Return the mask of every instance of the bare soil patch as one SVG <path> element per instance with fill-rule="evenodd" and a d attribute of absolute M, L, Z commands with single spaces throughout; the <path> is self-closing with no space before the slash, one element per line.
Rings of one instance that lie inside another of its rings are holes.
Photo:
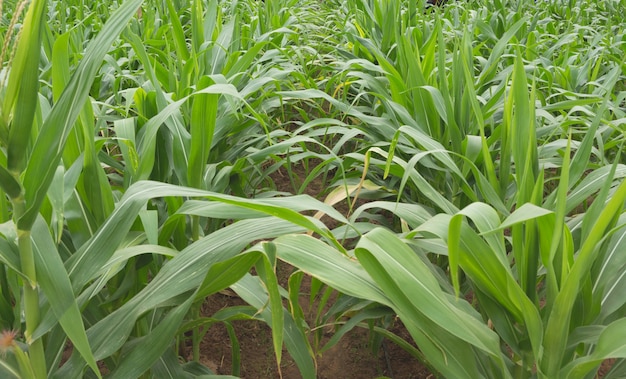
<path fill-rule="evenodd" d="M 400 379 L 418 379 L 434 377 L 422 364 L 401 348 L 388 341 L 384 342 L 382 347 L 375 355 L 370 345 L 370 331 L 363 329 L 355 328 L 344 336 L 337 344 L 322 354 L 316 356 L 317 370 L 317 379 L 363 379 L 385 377 Z M 271 329 L 262 322 L 248 321 L 233 321 L 233 325 L 240 345 L 241 366 L 240 378 L 248 379 L 280 378 L 272 344 Z M 232 348 L 226 328 L 222 325 L 216 325 L 210 328 L 201 344 L 201 362 L 218 374 L 232 374 Z M 236 297 L 220 294 L 208 297 L 202 309 L 204 315 L 209 316 L 223 308 L 235 305 L 243 305 L 243 301 Z M 282 377 L 286 379 L 302 378 L 297 367 L 285 349 L 281 366 Z M 400 324 L 393 330 L 398 334 L 408 334 Z M 314 319 L 315 308 L 306 313 L 307 319 Z M 303 294 L 302 303 L 308 303 L 308 296 Z M 329 330 L 323 338 L 328 339 L 333 333 Z"/>
<path fill-rule="evenodd" d="M 400 379 L 417 379 L 434 377 L 425 366 L 403 349 L 389 341 L 385 341 L 375 354 L 370 342 L 370 331 L 363 328 L 356 328 L 349 332 L 334 346 L 322 354 L 316 354 L 317 374 L 318 379 L 363 379 L 385 377 Z M 239 344 L 241 361 L 239 377 L 253 379 L 280 378 L 273 349 L 271 330 L 264 322 L 248 321 L 232 321 Z M 218 374 L 232 374 L 232 347 L 226 326 L 217 324 L 211 327 L 201 343 L 201 362 Z M 295 193 L 307 175 L 307 169 L 301 164 L 295 164 L 290 168 L 291 176 L 287 170 L 282 168 L 270 175 L 277 191 Z M 202 316 L 207 317 L 224 308 L 246 304 L 236 296 L 220 293 L 207 298 L 201 310 Z M 300 303 L 310 327 L 314 327 L 314 321 L 319 302 L 309 305 L 310 278 L 305 278 L 300 289 Z M 284 379 L 301 378 L 298 368 L 285 349 L 280 370 Z M 327 189 L 319 175 L 305 187 L 303 192 L 322 201 Z M 277 271 L 279 281 L 284 287 L 294 269 L 289 265 L 281 263 Z M 409 341 L 412 340 L 400 322 L 392 328 L 395 333 Z M 345 200 L 334 207 L 345 215 L 350 210 Z M 325 330 L 321 346 L 333 335 L 333 329 Z M 312 161 L 308 163 L 314 167 L 320 162 Z M 187 358 L 191 359 L 189 346 Z M 327 223 L 334 220 L 323 219 Z M 327 225 L 332 228 L 337 225 Z"/>

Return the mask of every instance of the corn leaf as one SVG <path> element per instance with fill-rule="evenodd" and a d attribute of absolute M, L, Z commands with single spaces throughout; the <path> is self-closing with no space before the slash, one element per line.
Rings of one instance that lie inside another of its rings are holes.
<path fill-rule="evenodd" d="M 92 83 L 104 56 L 113 42 L 119 35 L 139 6 L 142 0 L 128 0 L 123 3 L 110 18 L 96 38 L 90 42 L 84 56 L 58 102 L 54 106 L 42 126 L 26 168 L 24 179 L 25 196 L 27 208 L 23 216 L 18 222 L 18 228 L 29 230 L 35 219 L 61 157 L 66 139 L 85 103 Z"/>

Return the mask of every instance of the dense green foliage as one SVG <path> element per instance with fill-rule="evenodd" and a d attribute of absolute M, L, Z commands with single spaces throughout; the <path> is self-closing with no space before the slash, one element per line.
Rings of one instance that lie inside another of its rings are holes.
<path fill-rule="evenodd" d="M 626 190 L 623 154 L 626 96 L 625 0 L 455 1 L 435 8 L 425 1 L 383 0 L 217 0 L 33 1 L 0 0 L 0 323 L 0 376 L 31 378 L 101 377 L 98 360 L 111 378 L 212 378 L 213 372 L 198 363 L 198 344 L 208 326 L 239 320 L 262 320 L 270 326 L 278 365 L 284 346 L 305 378 L 316 378 L 315 358 L 353 327 L 365 327 L 400 344 L 443 378 L 592 378 L 604 359 L 617 358 L 607 379 L 626 374 Z M 207 296 L 229 287 L 248 303 L 202 318 L 198 309 Z M 314 277 L 311 298 L 322 298 L 316 324 L 307 323 L 298 302 L 305 273 Z M 194 343 L 194 361 L 177 360 L 178 342 L 190 334 Z M 395 316 L 402 320 L 418 349 L 387 330 Z M 275 271 L 280 260 L 296 267 L 285 289 L 280 286 Z M 317 324 L 337 324 L 335 338 L 318 347 Z M 292 193 L 280 191 L 275 181 L 282 177 L 291 182 Z M 313 183 L 322 183 L 316 198 L 302 193 Z M 69 338 L 74 348 L 70 358 L 60 363 Z M 234 349 L 233 376 L 240 371 Z"/>

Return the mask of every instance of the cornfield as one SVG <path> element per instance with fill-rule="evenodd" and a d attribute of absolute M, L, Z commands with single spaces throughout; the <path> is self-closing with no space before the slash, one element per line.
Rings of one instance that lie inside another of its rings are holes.
<path fill-rule="evenodd" d="M 367 329 L 374 346 L 385 340 L 397 344 L 427 367 L 434 378 L 596 378 L 602 364 L 604 378 L 626 377 L 626 156 L 623 151 L 626 132 L 626 2 L 622 0 L 465 0 L 437 2 L 422 0 L 108 0 L 0 0 L 0 378 L 215 378 L 221 376 L 200 362 L 200 344 L 207 330 L 219 324 L 227 326 L 233 361 L 229 377 L 239 377 L 241 356 L 232 322 L 263 322 L 269 326 L 276 367 L 289 356 L 303 379 L 320 377 L 317 359 L 354 328 Z M 206 315 L 200 309 L 210 296 L 228 291 L 245 303 Z M 406 337 L 393 332 L 395 319 L 403 322 Z M 280 267 L 292 268 L 286 281 L 277 274 Z M 180 351 L 186 341 L 193 347 L 189 357 Z M 307 302 L 318 317 L 305 317 Z M 323 328 L 333 335 L 322 343 Z"/>

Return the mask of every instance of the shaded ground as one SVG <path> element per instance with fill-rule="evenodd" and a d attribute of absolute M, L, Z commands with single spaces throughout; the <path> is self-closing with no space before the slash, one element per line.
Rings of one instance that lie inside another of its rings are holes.
<path fill-rule="evenodd" d="M 355 329 L 342 338 L 339 343 L 320 356 L 316 356 L 318 379 L 371 379 L 383 376 L 399 379 L 417 379 L 433 377 L 426 368 L 406 352 L 389 341 L 385 341 L 378 354 L 374 354 L 369 344 L 369 331 L 362 329 Z M 248 321 L 232 322 L 241 348 L 241 378 L 250 379 L 279 378 L 272 344 L 270 328 L 261 322 Z M 232 374 L 231 342 L 227 331 L 223 325 L 215 325 L 208 332 L 201 344 L 201 362 L 219 374 Z M 208 298 L 202 310 L 203 314 L 210 315 L 223 308 L 235 305 L 244 305 L 238 298 L 222 294 L 217 294 Z M 281 367 L 282 375 L 284 379 L 301 378 L 297 367 L 285 350 Z M 401 326 L 397 326 L 397 332 L 402 333 Z M 328 338 L 333 332 L 329 331 L 325 337 Z M 309 312 L 308 317 L 313 318 L 313 314 Z M 308 297 L 304 295 L 304 300 L 308 302 Z"/>
<path fill-rule="evenodd" d="M 316 357 L 318 379 L 371 379 L 381 377 L 391 377 L 397 379 L 417 379 L 434 377 L 419 361 L 402 349 L 389 341 L 384 341 L 381 348 L 375 354 L 369 343 L 370 333 L 367 329 L 356 328 L 344 336 L 335 346 Z M 262 322 L 248 321 L 241 321 L 232 323 L 240 346 L 241 366 L 240 377 L 246 379 L 279 378 L 272 344 L 271 329 Z M 216 325 L 210 328 L 201 344 L 201 362 L 219 374 L 232 374 L 231 340 L 225 325 Z M 298 187 L 306 177 L 307 171 L 302 165 L 293 165 L 292 170 L 292 177 L 284 168 L 270 175 L 278 191 L 295 193 L 294 186 Z M 210 296 L 202 307 L 202 316 L 210 316 L 221 309 L 232 306 L 246 304 L 238 297 L 223 293 Z M 298 368 L 285 350 L 281 366 L 282 378 L 293 379 L 301 378 Z M 309 309 L 308 280 L 304 280 L 301 289 L 301 305 L 311 327 L 318 304 Z M 319 176 L 306 186 L 305 193 L 314 197 L 323 197 L 325 188 Z M 283 263 L 278 272 L 279 281 L 284 285 L 292 271 L 290 266 Z M 410 341 L 408 334 L 400 323 L 392 331 Z M 349 210 L 345 201 L 335 207 L 345 215 Z M 324 336 L 328 340 L 333 332 L 329 329 Z M 320 162 L 309 162 L 314 165 Z M 332 228 L 336 225 L 327 225 Z"/>

